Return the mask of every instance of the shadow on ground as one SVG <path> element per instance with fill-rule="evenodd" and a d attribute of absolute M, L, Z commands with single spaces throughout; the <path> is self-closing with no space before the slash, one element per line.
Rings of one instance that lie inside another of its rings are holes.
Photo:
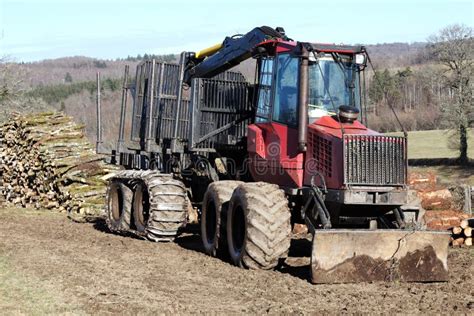
<path fill-rule="evenodd" d="M 460 162 L 459 158 L 421 158 L 415 159 L 413 158 L 408 160 L 409 165 L 412 166 L 457 166 L 461 169 L 465 169 L 469 170 L 473 168 L 474 168 L 474 161 L 473 159 L 469 159 L 468 163 L 464 165 L 461 165 Z"/>
<path fill-rule="evenodd" d="M 93 223 L 93 228 L 101 232 L 114 235 L 118 235 L 131 238 L 143 240 L 144 239 L 132 233 L 126 232 L 119 232 L 121 233 L 111 231 L 108 227 L 105 218 L 100 217 L 96 217 L 94 221 L 89 221 L 89 223 Z"/>
<path fill-rule="evenodd" d="M 284 274 L 288 274 L 303 280 L 309 280 L 310 275 L 309 272 L 309 259 L 311 255 L 311 241 L 304 239 L 292 239 L 289 253 L 287 259 L 281 262 L 275 270 Z M 199 234 L 199 227 L 193 225 L 186 229 L 186 232 L 175 239 L 175 243 L 185 249 L 197 252 L 206 255 L 202 244 L 201 236 Z M 104 218 L 97 218 L 93 223 L 94 229 L 104 233 L 117 235 L 117 233 L 111 232 L 107 226 Z M 221 254 L 215 260 L 221 260 L 225 262 L 230 263 L 229 255 Z M 119 235 L 133 238 L 142 239 L 131 233 L 121 233 Z"/>
<path fill-rule="evenodd" d="M 180 246 L 185 249 L 195 251 L 204 254 L 204 252 L 205 254 L 200 235 L 199 235 L 195 233 L 186 233 L 186 234 L 179 236 L 181 237 L 176 238 L 175 242 Z"/>
<path fill-rule="evenodd" d="M 98 218 L 94 223 L 93 221 L 93 226 L 96 230 L 107 233 L 112 233 L 107 226 L 106 222 L 104 218 Z"/>
<path fill-rule="evenodd" d="M 292 239 L 289 253 L 287 259 L 278 267 L 277 271 L 286 274 L 308 281 L 310 277 L 310 268 L 311 246 L 311 241 L 304 239 Z"/>

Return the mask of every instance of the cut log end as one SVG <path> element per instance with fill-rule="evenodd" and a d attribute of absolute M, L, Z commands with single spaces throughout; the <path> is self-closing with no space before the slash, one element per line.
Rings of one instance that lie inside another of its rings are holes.
<path fill-rule="evenodd" d="M 461 233 L 463 230 L 464 229 L 459 226 L 455 226 L 457 227 L 454 227 L 450 230 L 452 230 L 452 233 L 453 235 L 457 235 L 461 234 Z"/>
<path fill-rule="evenodd" d="M 454 239 L 452 242 L 452 246 L 455 247 L 459 247 L 463 245 L 465 240 L 463 237 L 461 237 Z"/>
<path fill-rule="evenodd" d="M 468 237 L 472 237 L 472 227 L 471 227 L 467 226 L 469 227 L 464 228 L 463 232 L 464 236 Z"/>
<path fill-rule="evenodd" d="M 464 229 L 469 226 L 469 223 L 467 219 L 465 219 L 461 221 L 460 226 L 463 230 Z"/>
<path fill-rule="evenodd" d="M 466 238 L 464 242 L 465 246 L 470 246 L 468 247 L 472 246 L 472 237 L 468 237 L 470 238 Z"/>

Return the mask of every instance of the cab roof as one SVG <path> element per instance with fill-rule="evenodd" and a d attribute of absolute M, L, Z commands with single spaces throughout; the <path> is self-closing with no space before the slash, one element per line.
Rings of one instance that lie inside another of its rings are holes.
<path fill-rule="evenodd" d="M 308 50 L 317 52 L 332 53 L 350 54 L 351 55 L 365 52 L 365 47 L 360 45 L 345 45 L 341 44 L 321 43 L 317 43 L 301 42 L 279 39 L 272 39 L 264 41 L 257 45 L 258 46 L 264 47 L 272 54 L 276 53 L 293 51 L 304 45 Z"/>

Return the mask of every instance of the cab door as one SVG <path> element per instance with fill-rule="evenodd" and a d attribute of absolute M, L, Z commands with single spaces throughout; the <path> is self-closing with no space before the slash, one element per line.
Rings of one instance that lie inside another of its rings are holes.
<path fill-rule="evenodd" d="M 261 61 L 256 123 L 249 126 L 248 135 L 248 150 L 250 158 L 250 171 L 255 181 L 264 181 L 288 187 L 298 187 L 302 186 L 303 170 L 303 154 L 299 153 L 297 147 L 297 133 L 298 80 L 299 58 L 283 53 L 274 58 L 265 59 Z"/>

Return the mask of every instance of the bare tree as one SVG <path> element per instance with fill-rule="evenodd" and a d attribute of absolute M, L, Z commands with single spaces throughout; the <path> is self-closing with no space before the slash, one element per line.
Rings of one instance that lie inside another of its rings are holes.
<path fill-rule="evenodd" d="M 28 89 L 27 85 L 25 81 L 29 77 L 27 71 L 18 66 L 19 64 L 12 62 L 7 57 L 0 57 L 0 122 L 2 122 L 8 118 L 11 112 L 22 112 L 26 113 L 31 112 L 40 112 L 48 110 L 51 110 L 51 106 L 47 104 L 41 99 L 31 97 L 26 93 Z"/>
<path fill-rule="evenodd" d="M 474 81 L 474 47 L 473 28 L 464 25 L 454 24 L 444 28 L 434 35 L 429 38 L 430 43 L 429 48 L 431 55 L 435 60 L 443 65 L 443 69 L 442 78 L 445 85 L 451 92 L 443 103 L 442 108 L 445 121 L 449 127 L 453 129 L 459 137 L 459 149 L 460 153 L 459 160 L 460 164 L 468 164 L 468 158 L 467 152 L 468 146 L 468 131 L 469 127 L 474 121 L 473 89 Z"/>
<path fill-rule="evenodd" d="M 23 89 L 23 79 L 19 77 L 14 69 L 14 63 L 9 63 L 6 57 L 0 57 L 0 104 L 3 104 L 7 102 L 10 102 L 21 94 Z"/>

